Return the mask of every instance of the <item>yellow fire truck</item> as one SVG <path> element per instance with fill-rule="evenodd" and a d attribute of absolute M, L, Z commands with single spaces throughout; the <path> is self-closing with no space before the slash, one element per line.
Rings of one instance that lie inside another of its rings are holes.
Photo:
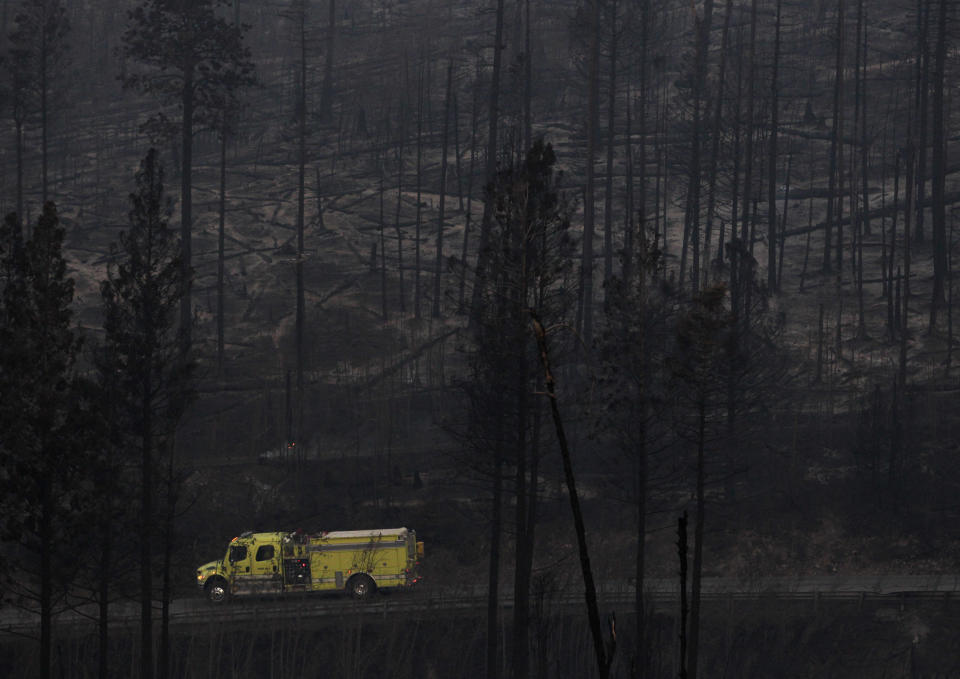
<path fill-rule="evenodd" d="M 299 592 L 342 590 L 359 600 L 366 599 L 378 589 L 399 589 L 413 586 L 420 579 L 419 565 L 424 553 L 424 542 L 417 542 L 415 531 L 404 528 L 324 532 L 313 536 L 302 531 L 245 533 L 232 539 L 223 558 L 200 566 L 196 572 L 197 586 L 212 603 L 221 603 L 233 596 L 258 595 L 276 595 Z"/>

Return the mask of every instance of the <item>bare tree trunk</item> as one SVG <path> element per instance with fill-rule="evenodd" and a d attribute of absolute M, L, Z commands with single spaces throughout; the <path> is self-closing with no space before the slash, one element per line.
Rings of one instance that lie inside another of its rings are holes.
<path fill-rule="evenodd" d="M 918 154 L 915 172 L 916 186 L 915 214 L 916 220 L 914 237 L 915 243 L 922 244 L 925 238 L 924 227 L 924 205 L 926 180 L 927 143 L 929 110 L 930 66 L 929 31 L 932 0 L 917 0 L 918 37 L 916 63 L 916 97 L 918 132 L 917 150 Z"/>
<path fill-rule="evenodd" d="M 739 215 L 741 148 L 741 122 L 743 91 L 743 34 L 742 29 L 738 29 L 737 50 L 737 78 L 735 104 L 733 119 L 733 162 L 731 184 L 730 237 L 731 243 L 737 239 L 737 228 Z M 724 249 L 724 225 L 722 221 L 718 238 L 717 262 L 722 264 L 725 254 Z M 736 275 L 733 269 L 734 256 L 731 255 L 730 271 L 731 279 Z"/>
<path fill-rule="evenodd" d="M 688 619 L 687 586 L 688 560 L 687 525 L 687 514 L 685 510 L 683 514 L 678 520 L 678 556 L 680 568 L 680 619 L 679 632 L 680 638 L 679 661 L 680 665 L 679 674 L 680 679 L 688 679 L 687 664 L 687 623 Z"/>
<path fill-rule="evenodd" d="M 435 319 L 440 317 L 440 303 L 443 266 L 443 235 L 446 197 L 446 184 L 448 161 L 448 146 L 450 109 L 451 105 L 453 76 L 453 60 L 451 59 L 448 65 L 447 90 L 444 111 L 444 120 L 442 130 L 441 169 L 438 220 L 438 227 L 436 243 L 436 267 L 434 281 L 432 315 Z"/>
<path fill-rule="evenodd" d="M 499 653 L 498 637 L 499 633 L 498 617 L 499 613 L 499 564 L 500 556 L 502 497 L 502 408 L 498 418 L 496 433 L 492 506 L 490 534 L 491 545 L 489 563 L 487 611 L 486 668 L 486 679 L 496 679 L 500 676 L 498 659 Z"/>
<path fill-rule="evenodd" d="M 175 538 L 174 522 L 176 502 L 177 503 L 174 473 L 173 458 L 171 452 L 168 468 L 166 508 L 163 519 L 163 552 L 161 602 L 161 623 L 158 664 L 158 679 L 167 679 L 170 675 L 170 607 L 172 596 L 171 572 L 172 564 L 173 546 Z"/>
<path fill-rule="evenodd" d="M 857 294 L 857 339 L 865 339 L 867 335 L 867 324 L 865 316 L 863 293 L 863 249 L 864 223 L 870 211 L 869 196 L 867 192 L 866 136 L 865 131 L 867 127 L 866 110 L 862 105 L 866 94 L 863 89 L 867 73 L 865 69 L 861 71 L 860 48 L 866 27 L 866 16 L 863 11 L 863 0 L 857 0 L 857 27 L 856 58 L 854 62 L 854 76 L 856 83 L 854 90 L 854 134 L 859 133 L 861 143 L 860 170 L 862 204 L 857 199 L 857 191 L 853 170 L 856 165 L 855 150 L 851 144 L 850 151 L 850 219 L 853 226 L 853 236 L 856 247 L 851 254 L 854 264 L 853 274 L 856 278 Z"/>
<path fill-rule="evenodd" d="M 752 248 L 752 241 L 750 237 L 750 203 L 753 193 L 752 171 L 754 158 L 753 144 L 756 132 L 755 127 L 755 96 L 754 89 L 758 67 L 756 49 L 756 39 L 758 0 L 752 0 L 751 7 L 750 42 L 750 69 L 747 98 L 748 109 L 747 116 L 747 132 L 745 156 L 742 221 L 741 234 L 741 241 Z"/>
<path fill-rule="evenodd" d="M 612 653 L 608 655 L 602 632 L 598 604 L 586 539 L 586 533 L 572 466 L 572 462 L 558 405 L 554 379 L 551 368 L 545 330 L 537 318 L 533 317 L 532 322 L 538 345 L 552 415 L 562 459 L 566 483 L 577 536 L 581 569 L 584 582 L 586 605 L 600 679 L 608 679 Z"/>
<path fill-rule="evenodd" d="M 768 259 L 767 284 L 770 292 L 778 292 L 777 269 L 777 246 L 776 178 L 778 129 L 779 121 L 779 67 L 781 43 L 781 18 L 782 0 L 777 0 L 776 10 L 774 53 L 773 60 L 771 90 L 771 126 L 769 144 L 768 177 Z"/>
<path fill-rule="evenodd" d="M 97 575 L 98 583 L 97 601 L 98 605 L 98 679 L 106 679 L 110 676 L 109 633 L 109 592 L 112 570 L 112 524 L 111 509 L 112 505 L 110 497 L 105 497 L 102 501 L 106 503 L 107 508 L 100 523 L 100 545 L 99 566 Z"/>
<path fill-rule="evenodd" d="M 401 226 L 401 212 L 403 192 L 404 154 L 407 127 L 407 112 L 406 97 L 405 95 L 401 113 L 401 124 L 398 136 L 398 142 L 397 161 L 398 167 L 396 207 L 394 224 L 397 242 L 397 264 L 399 304 L 401 313 L 405 313 L 406 309 L 405 302 L 405 291 L 403 269 L 403 232 Z M 406 64 L 406 54 L 405 57 L 405 83 L 408 83 Z"/>
<path fill-rule="evenodd" d="M 54 546 L 52 516 L 55 499 L 53 495 L 51 471 L 45 461 L 40 461 L 43 466 L 39 481 L 39 501 L 40 506 L 39 527 L 40 569 L 40 610 L 41 632 L 40 646 L 41 676 L 45 679 L 51 678 L 52 644 L 52 585 L 53 581 L 52 560 Z M 41 440 L 40 450 L 44 451 L 46 446 Z"/>
<path fill-rule="evenodd" d="M 45 205 L 48 199 L 48 117 L 47 94 L 48 84 L 47 63 L 48 57 L 47 34 L 47 12 L 48 4 L 44 1 L 41 5 L 41 25 L 38 31 L 40 39 L 39 65 L 40 69 L 39 79 L 40 101 L 41 131 L 41 173 L 42 189 L 41 205 Z"/>
<path fill-rule="evenodd" d="M 861 169 L 861 186 L 862 202 L 864 207 L 862 215 L 863 230 L 866 235 L 871 235 L 870 213 L 869 206 L 869 147 L 867 121 L 867 83 L 868 41 L 867 32 L 869 24 L 867 12 L 863 12 L 863 26 L 861 91 L 860 103 L 861 107 L 860 115 L 861 121 L 860 135 Z"/>
<path fill-rule="evenodd" d="M 691 598 L 689 628 L 689 639 L 687 668 L 689 679 L 696 679 L 698 668 L 700 614 L 705 510 L 705 459 L 704 459 L 706 411 L 705 404 L 702 399 L 698 406 L 697 468 L 696 491 L 696 515 L 694 531 L 694 546 L 693 569 L 691 583 Z"/>
<path fill-rule="evenodd" d="M 185 64 L 183 68 L 184 78 L 181 99 L 183 111 L 182 128 L 181 191 L 181 248 L 182 258 L 181 262 L 184 291 L 181 300 L 180 312 L 181 344 L 181 354 L 185 357 L 189 350 L 191 343 L 193 315 L 192 303 L 192 151 L 194 103 L 193 76 L 193 64 Z"/>
<path fill-rule="evenodd" d="M 599 0 L 591 0 L 589 19 L 590 38 L 588 76 L 588 106 L 586 132 L 587 136 L 586 165 L 586 182 L 584 202 L 584 221 L 577 324 L 584 345 L 588 347 L 592 344 L 592 317 L 594 252 L 593 251 L 595 208 L 595 162 L 599 114 L 599 42 L 600 19 Z"/>
<path fill-rule="evenodd" d="M 838 152 L 836 211 L 835 216 L 837 237 L 835 247 L 837 280 L 841 282 L 843 271 L 843 205 L 846 194 L 844 181 L 848 174 L 844 171 L 843 116 L 843 109 L 840 113 Z M 838 295 L 842 294 L 842 290 L 839 286 L 837 290 Z M 851 223 L 852 221 L 853 210 L 851 205 Z"/>
<path fill-rule="evenodd" d="M 519 348 L 516 379 L 517 389 L 517 422 L 516 465 L 514 485 L 516 543 L 514 588 L 513 637 L 512 657 L 513 679 L 526 679 L 529 675 L 529 608 L 530 572 L 528 564 L 532 567 L 532 537 L 527 530 L 531 527 L 528 504 L 529 494 L 527 483 L 527 459 L 528 455 L 527 432 L 528 404 L 527 399 L 527 366 L 525 346 Z M 514 313 L 522 314 L 523 305 L 517 305 Z M 526 299 L 525 289 L 518 301 Z M 526 280 L 521 285 L 525 287 Z"/>
<path fill-rule="evenodd" d="M 329 0 L 329 10 L 327 44 L 327 48 L 325 58 L 325 69 L 322 87 L 321 104 L 321 115 L 323 119 L 328 121 L 332 119 L 333 83 L 333 67 L 335 55 L 336 25 L 336 0 Z"/>
<path fill-rule="evenodd" d="M 844 13 L 843 0 L 838 0 L 837 17 L 837 44 L 835 62 L 833 96 L 833 109 L 830 148 L 830 163 L 824 237 L 824 249 L 822 271 L 828 273 L 832 271 L 832 258 L 831 254 L 832 240 L 832 228 L 834 220 L 834 206 L 838 160 L 838 145 L 840 141 L 841 99 L 843 74 L 843 53 Z"/>
<path fill-rule="evenodd" d="M 632 142 L 632 120 L 631 101 L 633 94 L 630 84 L 630 76 L 629 71 L 626 78 L 625 127 L 625 173 L 624 224 L 622 262 L 622 276 L 628 290 L 633 274 L 632 270 L 634 258 L 634 223 L 633 219 L 634 201 L 634 164 Z"/>
<path fill-rule="evenodd" d="M 608 132 L 604 205 L 604 282 L 609 281 L 613 275 L 613 181 L 615 130 L 615 113 L 617 97 L 616 82 L 618 33 L 617 26 L 617 18 L 618 4 L 617 0 L 612 0 L 610 5 L 611 17 L 609 88 L 608 113 Z"/>
<path fill-rule="evenodd" d="M 524 105 L 523 109 L 524 121 L 524 139 L 523 150 L 528 150 L 532 145 L 532 62 L 531 39 L 531 14 L 530 10 L 531 0 L 525 0 L 524 43 Z"/>
<path fill-rule="evenodd" d="M 649 44 L 650 0 L 641 0 L 641 23 L 640 32 L 641 46 L 639 66 L 639 88 L 638 135 L 639 139 L 638 162 L 639 174 L 637 178 L 639 186 L 639 194 L 636 206 L 637 212 L 637 226 L 640 238 L 645 238 L 646 231 L 647 189 L 647 105 L 649 70 Z M 624 279 L 629 285 L 632 275 L 633 247 L 631 235 L 630 246 L 627 250 L 625 261 Z M 630 193 L 632 205 L 632 189 Z"/>
<path fill-rule="evenodd" d="M 640 0 L 641 12 L 641 48 L 639 70 L 639 109 L 637 114 L 639 143 L 638 156 L 639 175 L 637 179 L 639 184 L 639 193 L 637 205 L 638 219 L 638 229 L 641 234 L 646 233 L 647 211 L 648 142 L 647 138 L 648 130 L 647 98 L 650 94 L 650 56 L 649 41 L 651 14 L 651 0 Z M 654 128 L 656 127 L 657 112 L 659 108 L 655 101 L 654 106 L 655 115 Z M 654 210 L 656 223 L 657 206 Z M 656 95 L 657 89 L 654 85 L 653 91 Z"/>
<path fill-rule="evenodd" d="M 418 73 L 417 139 L 417 167 L 416 200 L 415 249 L 414 278 L 414 316 L 419 319 L 421 315 L 421 284 L 420 280 L 421 262 L 421 238 L 422 210 L 421 206 L 422 200 L 422 156 L 423 90 L 423 72 L 424 66 L 423 61 L 425 57 L 421 53 L 421 61 Z"/>
<path fill-rule="evenodd" d="M 708 185 L 708 202 L 706 216 L 704 243 L 702 280 L 706 282 L 710 265 L 710 245 L 712 234 L 712 226 L 716 208 L 716 190 L 718 171 L 722 116 L 725 87 L 726 58 L 729 45 L 729 26 L 731 15 L 733 11 L 733 0 L 727 0 L 722 33 L 720 60 L 718 68 L 716 98 L 712 124 L 710 170 Z M 721 235 L 718 245 L 717 259 L 722 261 L 722 247 L 723 239 Z"/>
<path fill-rule="evenodd" d="M 900 333 L 900 346 L 898 379 L 902 394 L 906 384 L 907 354 L 907 346 L 909 323 L 910 272 L 911 256 L 911 214 L 914 208 L 913 201 L 913 184 L 915 176 L 916 151 L 913 145 L 913 129 L 911 124 L 906 152 L 906 192 L 905 203 L 903 269 L 901 322 Z"/>
<path fill-rule="evenodd" d="M 141 522 L 139 539 L 140 543 L 140 606 L 141 612 L 140 665 L 140 675 L 142 679 L 152 679 L 154 675 L 152 620 L 152 552 L 153 528 L 153 509 L 152 496 L 153 492 L 152 455 L 151 449 L 153 433 L 150 395 L 152 391 L 149 378 L 146 378 L 141 414 L 143 418 L 142 430 L 141 469 Z"/>
<path fill-rule="evenodd" d="M 655 237 L 659 237 L 663 257 L 665 262 L 669 255 L 668 222 L 667 218 L 670 181 L 670 167 L 667 161 L 667 144 L 665 138 L 666 134 L 669 104 L 666 82 L 660 88 L 660 100 L 661 104 L 658 111 L 658 118 L 655 123 L 655 150 L 657 154 L 657 175 L 658 179 L 656 203 L 657 221 L 655 225 Z M 662 267 L 662 276 L 667 277 L 666 267 Z"/>
<path fill-rule="evenodd" d="M 226 168 L 227 132 L 224 125 L 221 135 L 218 219 L 218 245 L 217 268 L 217 310 L 216 314 L 217 328 L 217 374 L 219 378 L 223 379 L 224 345 L 224 317 L 225 237 Z"/>
<path fill-rule="evenodd" d="M 303 420 L 304 400 L 304 360 L 305 299 L 303 273 L 305 204 L 306 129 L 307 56 L 306 51 L 306 6 L 302 5 L 299 20 L 300 56 L 298 115 L 298 185 L 296 230 L 297 234 L 296 289 L 296 350 L 297 372 L 297 422 L 296 439 L 299 447 L 298 456 L 304 442 Z"/>
<path fill-rule="evenodd" d="M 529 473 L 529 481 L 523 489 L 526 506 L 525 511 L 526 523 L 524 527 L 524 536 L 526 547 L 523 551 L 522 559 L 519 563 L 519 571 L 522 575 L 524 583 L 521 593 L 523 606 L 526 610 L 526 623 L 529 627 L 529 605 L 530 583 L 532 575 L 536 528 L 538 513 L 538 481 L 540 450 L 541 414 L 539 405 L 534 405 L 533 410 L 532 439 L 531 443 Z M 526 653 L 529 664 L 529 649 Z M 525 403 L 524 408 L 530 410 Z"/>
<path fill-rule="evenodd" d="M 472 216 L 472 194 L 476 153 L 476 142 L 478 122 L 478 87 L 475 82 L 473 90 L 471 118 L 470 160 L 468 168 L 467 199 L 461 259 L 461 268 L 458 301 L 458 309 L 460 313 L 464 313 L 467 264 L 469 248 L 469 239 Z M 476 80 L 479 80 L 479 59 L 478 57 Z"/>
<path fill-rule="evenodd" d="M 887 241 L 886 216 L 887 208 L 886 193 L 888 180 L 886 175 L 888 150 L 888 129 L 890 122 L 891 106 L 888 99 L 888 104 L 885 118 L 880 152 L 881 182 L 880 200 L 881 248 L 881 263 L 882 295 L 889 300 L 891 288 L 889 249 Z"/>
<path fill-rule="evenodd" d="M 489 99 L 489 111 L 487 149 L 485 176 L 485 185 L 492 183 L 496 178 L 498 145 L 497 138 L 499 114 L 499 102 L 503 39 L 504 0 L 497 0 L 493 69 Z M 493 217 L 493 198 L 489 192 L 485 192 L 482 220 L 471 308 L 471 324 L 475 324 L 479 318 L 481 293 L 486 275 L 487 250 L 489 246 L 491 224 Z"/>
<path fill-rule="evenodd" d="M 460 138 L 459 127 L 460 118 L 457 89 L 455 88 L 452 95 L 453 117 L 453 127 L 455 162 L 455 171 L 457 178 L 457 192 L 459 209 L 462 213 L 464 209 L 464 201 L 462 181 L 461 156 Z"/>
<path fill-rule="evenodd" d="M 780 229 L 779 248 L 779 262 L 777 272 L 777 290 L 782 290 L 782 279 L 787 219 L 791 188 L 791 174 L 793 154 L 791 152 L 788 156 L 787 163 Z"/>
<path fill-rule="evenodd" d="M 824 314 L 825 312 L 824 305 L 821 301 L 819 305 L 818 338 L 817 351 L 815 383 L 819 385 L 822 381 L 823 367 L 824 332 Z"/>
<path fill-rule="evenodd" d="M 688 178 L 688 187 L 680 267 L 679 281 L 681 286 L 685 285 L 685 276 L 688 242 L 692 241 L 691 288 L 694 294 L 699 288 L 700 261 L 700 214 L 702 169 L 701 165 L 702 143 L 701 121 L 703 100 L 705 96 L 709 51 L 709 40 L 712 23 L 713 0 L 704 0 L 703 19 L 697 19 L 696 40 L 695 75 L 690 166 Z"/>
<path fill-rule="evenodd" d="M 383 321 L 386 322 L 389 318 L 389 309 L 387 287 L 385 232 L 384 193 L 385 195 L 384 177 L 385 173 L 384 168 L 384 160 L 378 152 L 379 188 L 379 215 L 378 224 L 380 256 L 380 265 L 379 269 L 381 288 L 381 302 L 382 304 L 381 313 Z M 375 265 L 371 262 L 371 266 Z"/>
<path fill-rule="evenodd" d="M 900 326 L 895 320 L 895 316 L 899 315 L 899 300 L 894 305 L 894 295 L 892 289 L 888 293 L 888 328 L 889 338 L 891 342 L 895 339 Z M 894 209 L 892 218 L 890 240 L 890 249 L 888 257 L 889 268 L 888 277 L 892 288 L 894 279 L 893 266 L 896 254 L 896 239 L 898 210 Z M 901 150 L 898 146 L 895 153 L 894 186 L 893 204 L 897 206 L 899 199 L 899 192 L 901 157 Z M 899 291 L 899 276 L 896 284 Z"/>
<path fill-rule="evenodd" d="M 945 184 L 945 148 L 946 144 L 944 110 L 945 106 L 944 95 L 946 59 L 947 0 L 940 0 L 937 30 L 936 57 L 933 88 L 932 155 L 932 186 L 933 254 L 934 272 L 929 327 L 931 333 L 935 331 L 938 311 L 945 304 L 944 283 L 948 276 L 947 257 L 948 245 L 946 235 Z"/>
<path fill-rule="evenodd" d="M 15 242 L 17 246 L 22 245 L 24 224 L 24 202 L 23 197 L 24 193 L 23 182 L 23 153 L 24 147 L 23 119 L 15 119 L 16 141 L 17 169 L 17 234 L 15 234 Z"/>
<path fill-rule="evenodd" d="M 945 371 L 945 376 L 949 378 L 952 365 L 953 345 L 953 310 L 954 288 L 952 272 L 953 249 L 954 237 L 954 226 L 955 220 L 951 219 L 948 238 L 947 287 L 947 353 Z"/>
<path fill-rule="evenodd" d="M 634 602 L 636 619 L 636 656 L 634 666 L 634 679 L 644 679 L 648 670 L 647 647 L 646 613 L 644 598 L 646 552 L 645 548 L 646 528 L 646 510 L 648 489 L 647 438 L 647 367 L 645 337 L 646 328 L 647 288 L 647 279 L 649 264 L 648 240 L 645 232 L 640 233 L 640 254 L 638 288 L 638 301 L 640 309 L 636 353 L 639 358 L 639 369 L 637 373 L 637 393 L 636 406 L 639 413 L 636 458 L 636 500 L 637 528 L 636 532 L 637 548 L 635 564 L 635 598 Z"/>

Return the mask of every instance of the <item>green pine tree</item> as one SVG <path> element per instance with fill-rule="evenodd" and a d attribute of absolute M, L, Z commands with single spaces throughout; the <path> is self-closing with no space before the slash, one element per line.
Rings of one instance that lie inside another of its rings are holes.
<path fill-rule="evenodd" d="M 2 537 L 19 541 L 30 563 L 18 564 L 26 572 L 40 572 L 37 593 L 41 618 L 40 658 L 41 676 L 49 678 L 58 530 L 62 532 L 71 515 L 64 509 L 72 489 L 68 481 L 72 464 L 71 412 L 74 406 L 74 367 L 81 343 L 74 326 L 71 308 L 75 285 L 68 276 L 62 249 L 64 234 L 54 203 L 47 202 L 30 239 L 19 253 L 12 253 L 7 269 L 11 273 L 3 289 L 0 329 L 0 465 Z M 22 584 L 28 597 L 33 584 L 21 574 L 14 581 Z"/>
<path fill-rule="evenodd" d="M 140 473 L 140 513 L 141 677 L 153 677 L 152 588 L 153 542 L 157 536 L 155 501 L 158 495 L 157 465 L 161 457 L 170 454 L 171 435 L 186 405 L 186 386 L 190 367 L 181 351 L 183 333 L 189 330 L 177 324 L 177 311 L 186 288 L 180 244 L 168 223 L 171 206 L 164 194 L 162 168 L 152 148 L 143 161 L 136 177 L 136 191 L 130 195 L 129 230 L 123 233 L 112 251 L 117 262 L 101 285 L 105 336 L 101 367 L 104 384 L 113 383 L 116 390 L 114 407 L 117 427 L 125 433 L 124 447 L 139 451 Z"/>

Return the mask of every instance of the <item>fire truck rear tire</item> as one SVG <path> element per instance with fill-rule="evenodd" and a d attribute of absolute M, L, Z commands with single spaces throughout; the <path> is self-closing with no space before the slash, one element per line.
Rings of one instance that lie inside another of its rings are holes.
<path fill-rule="evenodd" d="M 229 592 L 227 582 L 222 578 L 218 577 L 214 577 L 205 585 L 205 591 L 208 601 L 214 604 L 223 604 L 229 599 Z"/>
<path fill-rule="evenodd" d="M 372 578 L 368 575 L 362 573 L 355 575 L 348 580 L 346 588 L 351 597 L 359 601 L 369 599 L 372 594 L 376 591 L 376 585 Z"/>

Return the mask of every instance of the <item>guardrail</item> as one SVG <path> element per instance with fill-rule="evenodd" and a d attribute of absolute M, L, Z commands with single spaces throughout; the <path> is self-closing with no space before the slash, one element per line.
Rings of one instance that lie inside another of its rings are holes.
<path fill-rule="evenodd" d="M 170 624 L 175 627 L 215 623 L 224 624 L 267 623 L 273 621 L 292 621 L 348 614 L 366 617 L 378 616 L 450 613 L 485 610 L 487 603 L 485 586 L 462 588 L 428 588 L 378 597 L 371 601 L 357 602 L 337 593 L 303 594 L 282 597 L 239 599 L 220 606 L 211 605 L 202 597 L 179 599 L 170 603 Z M 815 576 L 799 578 L 781 577 L 747 580 L 739 578 L 704 578 L 700 595 L 703 600 L 736 602 L 765 600 L 808 601 L 854 601 L 883 600 L 904 603 L 908 600 L 952 600 L 960 590 L 960 575 L 938 575 L 934 576 Z M 39 628 L 39 615 L 36 611 L 9 608 L 0 612 L 0 636 L 32 636 Z M 97 626 L 97 608 L 92 604 L 85 604 L 57 613 L 53 622 L 60 632 L 79 633 Z M 632 607 L 635 600 L 635 588 L 631 582 L 609 582 L 598 588 L 598 599 L 603 607 Z M 644 587 L 645 597 L 654 603 L 669 604 L 679 602 L 679 584 L 676 579 L 647 579 Z M 544 603 L 553 611 L 583 607 L 584 594 L 572 585 L 567 588 L 544 592 Z M 137 624 L 140 618 L 139 604 L 127 602 L 111 606 L 110 627 L 117 628 Z M 502 596 L 499 603 L 501 609 L 512 609 L 512 596 Z"/>

